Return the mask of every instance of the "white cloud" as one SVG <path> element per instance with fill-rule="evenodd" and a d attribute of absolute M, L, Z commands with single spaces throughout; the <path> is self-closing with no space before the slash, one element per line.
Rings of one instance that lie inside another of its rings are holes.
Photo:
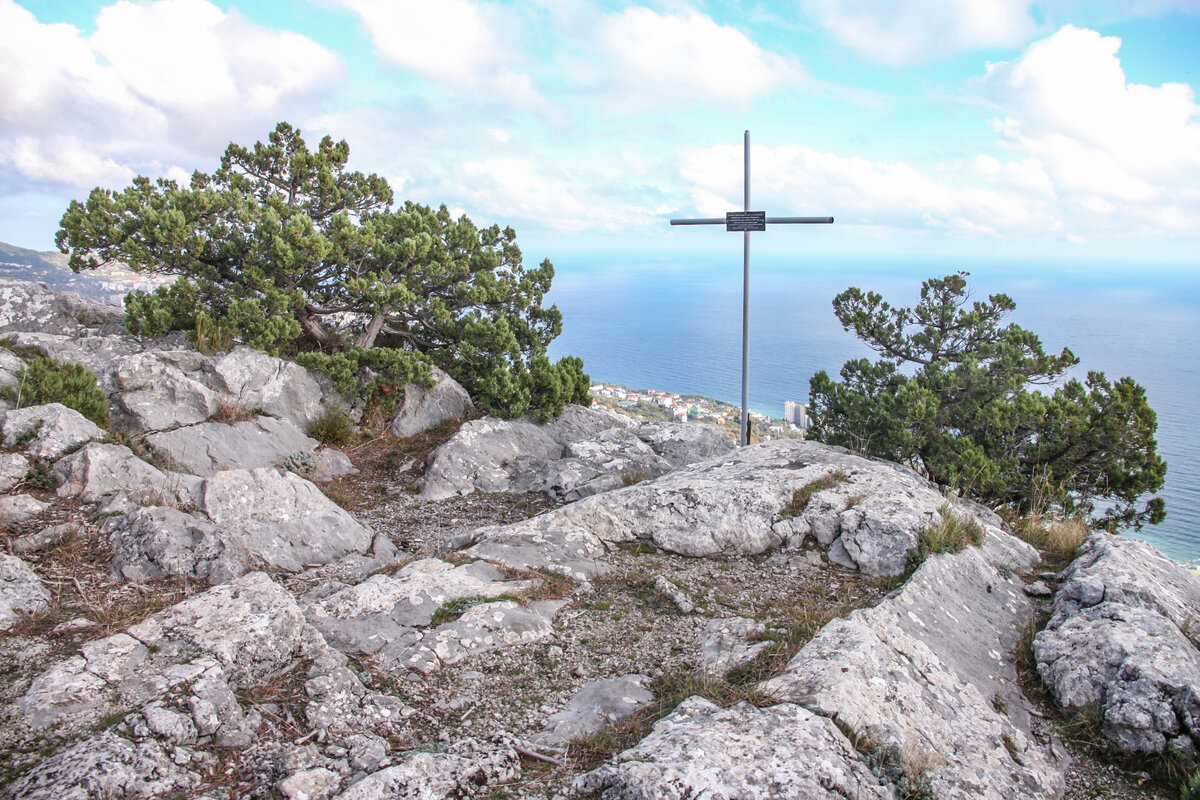
<path fill-rule="evenodd" d="M 100 10 L 94 32 L 89 38 L 71 25 L 41 25 L 32 13 L 9 0 L 0 0 L 0 121 L 0 171 L 36 183 L 62 183 L 79 186 L 124 184 L 135 171 L 160 174 L 201 157 L 211 160 L 231 140 L 259 137 L 311 96 L 330 86 L 342 74 L 341 58 L 312 41 L 291 32 L 267 30 L 204 0 L 168 0 L 137 4 L 123 0 Z"/>
<path fill-rule="evenodd" d="M 1036 24 L 1028 12 L 1031 0 L 802 0 L 804 9 L 829 31 L 832 36 L 867 60 L 890 65 L 902 65 L 935 59 L 982 48 L 1017 45 L 1026 42 L 1036 29 Z"/>
<path fill-rule="evenodd" d="M 766 93 L 802 84 L 807 78 L 799 67 L 771 51 L 764 50 L 738 29 L 719 24 L 710 17 L 689 9 L 675 14 L 661 14 L 645 7 L 632 7 L 604 18 L 597 34 L 598 55 L 606 70 L 596 76 L 616 103 L 628 110 L 682 106 L 702 102 L 745 104 Z"/>
<path fill-rule="evenodd" d="M 1174 205 L 1200 180 L 1200 108 L 1189 85 L 1171 82 L 1155 87 L 1128 82 L 1117 55 L 1121 40 L 1069 25 L 1028 47 L 1016 60 L 990 65 L 980 88 L 1002 115 L 992 122 L 1006 146 L 1039 164 L 1059 195 L 1094 213 L 1132 212 L 1134 206 L 1154 217 L 1153 209 L 1160 206 L 1164 220 L 1181 220 Z"/>
<path fill-rule="evenodd" d="M 908 164 L 873 161 L 857 157 L 847 157 L 796 146 L 774 148 L 752 147 L 752 206 L 773 216 L 834 216 L 839 224 L 871 229 L 939 230 L 954 234 L 1054 233 L 1062 224 L 1049 205 L 1020 191 L 963 186 L 928 176 Z M 693 202 L 701 216 L 716 216 L 741 207 L 742 148 L 734 146 L 724 146 L 684 152 L 680 172 L 692 188 Z"/>

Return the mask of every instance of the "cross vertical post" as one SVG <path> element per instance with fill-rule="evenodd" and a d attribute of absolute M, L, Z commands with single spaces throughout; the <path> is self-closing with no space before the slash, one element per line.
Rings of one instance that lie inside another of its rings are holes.
<path fill-rule="evenodd" d="M 750 260 L 751 232 L 765 231 L 768 224 L 830 224 L 834 222 L 833 217 L 778 217 L 768 218 L 763 211 L 751 211 L 750 188 L 750 134 L 748 130 L 744 134 L 744 202 L 742 212 L 727 212 L 724 218 L 670 219 L 670 225 L 712 225 L 725 224 L 727 232 L 742 232 L 744 237 L 742 347 L 742 375 L 740 443 L 743 447 L 749 444 L 750 434 L 748 403 L 749 395 L 749 363 L 750 289 Z"/>

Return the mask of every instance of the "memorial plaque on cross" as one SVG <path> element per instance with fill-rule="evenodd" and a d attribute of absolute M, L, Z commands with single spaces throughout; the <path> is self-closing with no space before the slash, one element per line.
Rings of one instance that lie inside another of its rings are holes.
<path fill-rule="evenodd" d="M 834 222 L 833 217 L 767 217 L 765 211 L 750 211 L 750 134 L 747 130 L 744 135 L 744 211 L 726 212 L 725 218 L 671 219 L 670 225 L 725 225 L 728 232 L 743 232 L 744 239 L 742 357 L 741 434 L 741 445 L 748 445 L 750 436 L 748 409 L 749 377 L 748 369 L 749 331 L 750 233 L 765 231 L 769 224 L 830 224 Z"/>

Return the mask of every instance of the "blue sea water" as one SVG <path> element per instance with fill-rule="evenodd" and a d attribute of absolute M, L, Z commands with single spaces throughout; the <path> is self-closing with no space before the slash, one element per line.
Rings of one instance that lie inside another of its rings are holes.
<path fill-rule="evenodd" d="M 847 359 L 874 355 L 851 334 L 843 331 L 832 312 L 831 298 L 850 285 L 877 291 L 895 305 L 914 305 L 921 280 L 967 268 L 973 293 L 980 298 L 995 292 L 1007 293 L 1018 305 L 1010 320 L 1039 334 L 1048 352 L 1068 347 L 1080 358 L 1078 377 L 1094 369 L 1114 378 L 1129 375 L 1146 388 L 1149 401 L 1157 413 L 1159 453 L 1168 461 L 1166 522 L 1135 533 L 1183 563 L 1200 561 L 1200 269 L 1175 267 L 1137 269 L 1112 266 L 951 263 L 920 264 L 873 261 L 837 262 L 826 259 L 794 260 L 756 256 L 751 283 L 750 407 L 781 418 L 785 400 L 807 401 L 809 377 L 820 369 L 835 375 Z M 740 404 L 741 334 L 741 258 L 739 248 L 705 261 L 557 259 L 555 285 L 549 297 L 564 314 L 564 331 L 551 348 L 552 356 L 579 355 L 593 379 L 633 386 L 701 394 Z"/>

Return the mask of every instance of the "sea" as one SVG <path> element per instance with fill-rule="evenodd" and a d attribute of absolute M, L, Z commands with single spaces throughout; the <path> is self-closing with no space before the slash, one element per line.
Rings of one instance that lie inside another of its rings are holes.
<path fill-rule="evenodd" d="M 1072 374 L 1083 379 L 1088 371 L 1102 371 L 1111 379 L 1129 375 L 1144 387 L 1158 420 L 1158 451 L 1168 464 L 1166 483 L 1160 494 L 1168 505 L 1166 522 L 1125 533 L 1147 540 L 1182 564 L 1200 563 L 1200 264 L 1148 267 L 1138 265 L 969 261 L 911 261 L 772 256 L 763 254 L 752 261 L 750 304 L 750 409 L 782 418 L 785 401 L 808 402 L 810 376 L 822 369 L 834 377 L 847 359 L 876 356 L 837 322 L 832 310 L 832 298 L 851 285 L 878 292 L 894 306 L 915 305 L 922 280 L 965 270 L 975 298 L 1005 292 L 1017 305 L 1009 320 L 1038 334 L 1049 353 L 1068 347 L 1081 361 Z M 562 310 L 565 328 L 549 349 L 554 359 L 570 353 L 582 358 L 592 380 L 706 396 L 740 405 L 741 397 L 742 264 L 740 248 L 732 248 L 727 259 L 724 254 L 686 259 L 584 256 L 555 259 L 556 278 L 547 300 Z"/>

